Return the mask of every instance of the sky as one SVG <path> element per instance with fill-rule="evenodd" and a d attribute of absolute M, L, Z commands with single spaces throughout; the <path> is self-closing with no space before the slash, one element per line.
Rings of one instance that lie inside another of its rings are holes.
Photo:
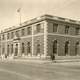
<path fill-rule="evenodd" d="M 20 18 L 18 17 L 20 17 L 18 12 L 17 11 L 20 7 L 21 9 L 21 22 L 23 22 L 31 19 L 42 15 L 44 14 L 48 14 L 61 17 L 68 18 L 76 20 L 80 20 L 80 0 L 0 0 L 0 30 L 2 30 L 9 27 L 15 26 L 15 25 L 19 24 L 20 21 L 19 20 Z"/>

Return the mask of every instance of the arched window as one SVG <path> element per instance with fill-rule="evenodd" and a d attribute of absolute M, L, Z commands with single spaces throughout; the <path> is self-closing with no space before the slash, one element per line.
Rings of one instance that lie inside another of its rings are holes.
<path fill-rule="evenodd" d="M 57 41 L 56 39 L 53 43 L 53 54 L 57 54 Z"/>
<path fill-rule="evenodd" d="M 31 46 L 29 41 L 27 44 L 27 52 L 28 54 L 31 53 Z"/>
<path fill-rule="evenodd" d="M 76 56 L 79 52 L 79 42 L 76 42 L 75 47 L 75 54 Z"/>
<path fill-rule="evenodd" d="M 13 44 L 11 44 L 11 55 L 13 52 Z"/>
<path fill-rule="evenodd" d="M 25 47 L 23 42 L 22 44 L 22 53 L 26 52 L 25 51 Z"/>
<path fill-rule="evenodd" d="M 2 54 L 4 54 L 5 50 L 4 45 L 2 49 Z"/>
<path fill-rule="evenodd" d="M 37 44 L 36 49 L 36 54 L 40 54 L 40 44 Z"/>
<path fill-rule="evenodd" d="M 9 45 L 7 45 L 7 56 L 9 56 Z"/>
<path fill-rule="evenodd" d="M 11 38 L 10 37 L 10 33 L 7 33 L 7 39 Z"/>
<path fill-rule="evenodd" d="M 18 52 L 18 44 L 16 44 L 15 49 L 15 56 L 17 56 Z"/>
<path fill-rule="evenodd" d="M 65 55 L 67 55 L 69 51 L 69 41 L 66 41 L 65 44 Z"/>

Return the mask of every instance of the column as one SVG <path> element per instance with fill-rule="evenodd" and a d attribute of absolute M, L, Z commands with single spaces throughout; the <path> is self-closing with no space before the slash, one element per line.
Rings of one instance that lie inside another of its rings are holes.
<path fill-rule="evenodd" d="M 33 37 L 34 33 L 34 28 L 33 27 L 35 26 L 32 26 L 32 57 L 34 53 L 34 35 Z"/>
<path fill-rule="evenodd" d="M 45 22 L 44 27 L 44 57 L 48 56 L 47 55 L 47 22 Z"/>
<path fill-rule="evenodd" d="M 18 44 L 18 56 L 21 56 L 20 49 L 20 43 L 16 43 Z"/>

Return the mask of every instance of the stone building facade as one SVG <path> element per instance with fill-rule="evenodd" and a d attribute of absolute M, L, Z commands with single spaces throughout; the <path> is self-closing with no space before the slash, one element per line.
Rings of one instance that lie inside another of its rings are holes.
<path fill-rule="evenodd" d="M 80 22 L 78 21 L 73 20 L 59 17 L 50 15 L 42 15 L 42 16 L 35 18 L 29 21 L 27 21 L 23 23 L 19 26 L 14 26 L 9 28 L 2 31 L 1 30 L 0 37 L 0 55 L 4 57 L 6 56 L 9 57 L 17 57 L 34 58 L 46 58 L 51 56 L 51 54 L 55 54 L 55 56 L 79 56 L 80 54 Z"/>

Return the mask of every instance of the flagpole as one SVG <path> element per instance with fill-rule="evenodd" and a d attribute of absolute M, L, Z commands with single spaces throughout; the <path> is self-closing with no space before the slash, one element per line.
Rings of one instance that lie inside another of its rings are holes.
<path fill-rule="evenodd" d="M 21 9 L 20 7 L 17 11 L 19 14 L 19 24 L 21 27 Z"/>
<path fill-rule="evenodd" d="M 20 17 L 20 26 L 21 24 L 21 9 L 19 13 Z"/>

